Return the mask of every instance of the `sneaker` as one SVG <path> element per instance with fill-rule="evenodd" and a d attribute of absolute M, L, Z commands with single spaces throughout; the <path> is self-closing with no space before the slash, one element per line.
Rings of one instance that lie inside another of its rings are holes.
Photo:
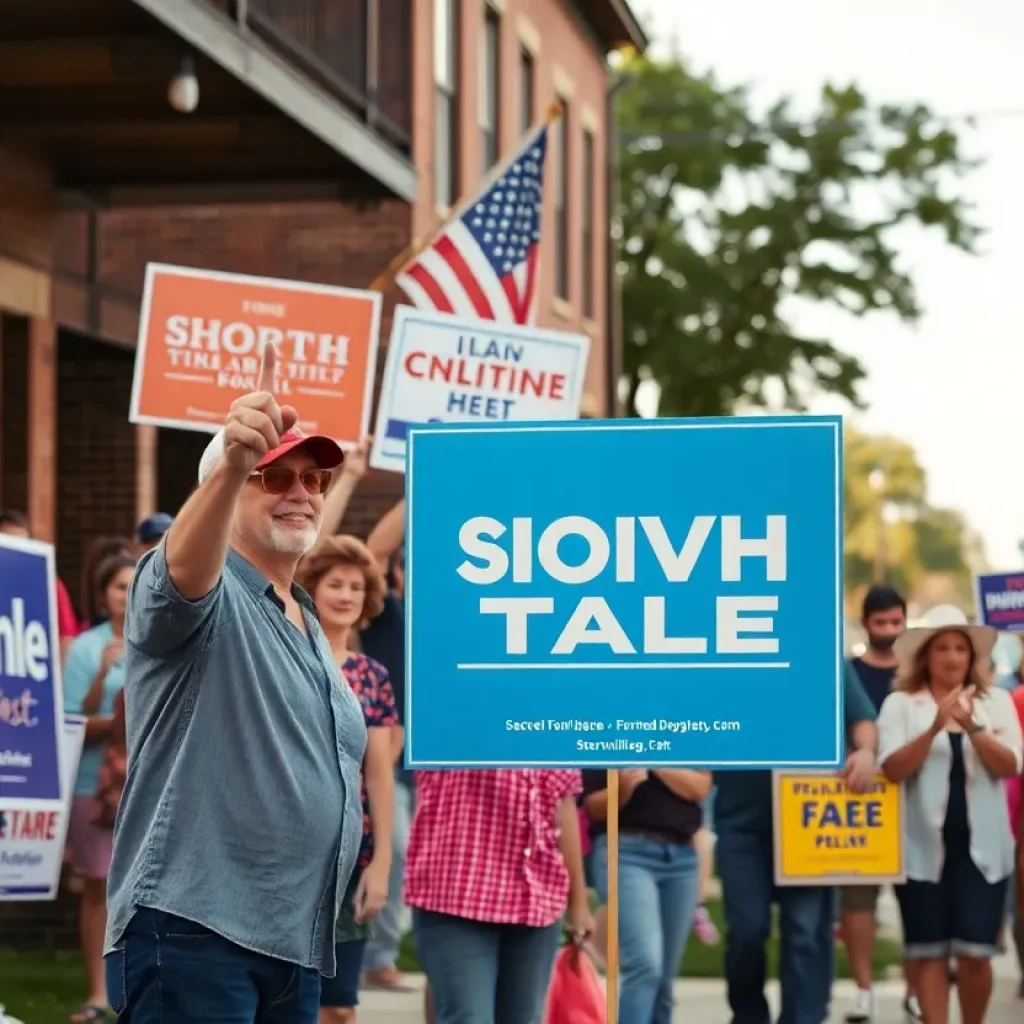
<path fill-rule="evenodd" d="M 873 1020 L 875 1009 L 874 993 L 870 990 L 858 989 L 851 1008 L 847 1012 L 844 1018 L 847 1024 L 865 1024 Z"/>
<path fill-rule="evenodd" d="M 697 939 L 705 945 L 716 945 L 720 940 L 720 935 L 705 905 L 699 905 L 695 912 L 693 923 L 693 932 Z"/>
<path fill-rule="evenodd" d="M 906 996 L 903 1002 L 903 1006 L 904 1014 L 908 1024 L 923 1024 L 924 1019 L 917 996 Z"/>

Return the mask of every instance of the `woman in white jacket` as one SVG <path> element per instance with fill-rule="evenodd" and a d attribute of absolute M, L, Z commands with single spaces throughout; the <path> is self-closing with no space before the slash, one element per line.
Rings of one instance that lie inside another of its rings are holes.
<path fill-rule="evenodd" d="M 958 959 L 958 990 L 963 1024 L 982 1024 L 993 987 L 990 958 L 996 954 L 1005 911 L 1008 879 L 1013 869 L 1014 850 L 1003 780 L 1021 772 L 1024 749 L 1020 724 L 1007 692 L 990 686 L 990 660 L 997 633 L 988 627 L 970 625 L 962 611 L 949 605 L 933 609 L 922 626 L 905 632 L 895 644 L 901 669 L 892 694 L 884 701 L 879 718 L 879 762 L 887 778 L 904 786 L 907 883 L 897 889 L 903 924 L 906 957 L 919 962 L 918 995 L 927 1024 L 949 1024 L 949 957 Z"/>

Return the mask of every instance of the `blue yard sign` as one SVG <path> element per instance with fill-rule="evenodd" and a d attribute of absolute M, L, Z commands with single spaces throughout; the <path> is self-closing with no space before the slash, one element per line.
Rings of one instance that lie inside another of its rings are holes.
<path fill-rule="evenodd" d="M 761 417 L 674 421 L 422 426 L 410 430 L 407 471 L 407 764 L 412 768 L 573 766 L 836 767 L 842 762 L 842 426 L 839 417 Z"/>
<path fill-rule="evenodd" d="M 977 619 L 981 623 L 1001 631 L 1014 632 L 1024 632 L 1024 571 L 1013 573 L 978 574 L 976 580 Z"/>
<path fill-rule="evenodd" d="M 60 649 L 57 628 L 53 547 L 44 544 L 0 534 L 0 803 L 6 808 L 39 808 L 59 806 L 61 797 L 61 755 L 63 712 L 60 678 Z"/>

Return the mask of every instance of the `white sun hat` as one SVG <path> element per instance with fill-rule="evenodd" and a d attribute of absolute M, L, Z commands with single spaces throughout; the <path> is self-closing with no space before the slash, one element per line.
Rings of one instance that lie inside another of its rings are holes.
<path fill-rule="evenodd" d="M 987 626 L 971 624 L 963 610 L 954 605 L 946 604 L 932 607 L 914 627 L 908 629 L 895 641 L 894 650 L 898 658 L 905 663 L 911 662 L 920 649 L 939 633 L 955 629 L 967 635 L 977 658 L 982 659 L 989 658 L 997 640 L 997 630 Z"/>

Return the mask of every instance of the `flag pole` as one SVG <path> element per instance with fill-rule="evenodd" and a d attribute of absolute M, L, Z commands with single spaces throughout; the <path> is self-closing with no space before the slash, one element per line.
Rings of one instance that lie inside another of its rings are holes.
<path fill-rule="evenodd" d="M 472 192 L 461 197 L 445 218 L 426 236 L 416 239 L 394 257 L 369 285 L 370 290 L 383 292 L 393 283 L 394 279 L 403 267 L 422 253 L 444 230 L 453 219 L 462 213 L 469 204 L 475 200 L 484 187 L 479 185 Z M 548 127 L 562 116 L 562 104 L 555 101 L 550 104 L 543 121 L 534 127 L 529 134 L 536 133 L 543 127 Z M 485 180 L 484 185 L 500 176 L 515 157 L 510 157 L 498 165 Z"/>

